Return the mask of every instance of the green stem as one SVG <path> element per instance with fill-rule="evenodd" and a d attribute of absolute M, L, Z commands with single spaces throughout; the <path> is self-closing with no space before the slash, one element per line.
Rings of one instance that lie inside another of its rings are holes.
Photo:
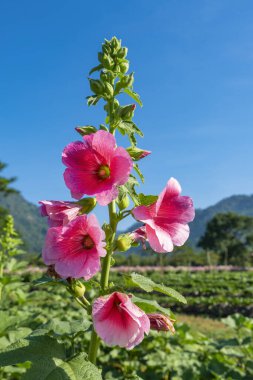
<path fill-rule="evenodd" d="M 103 292 L 107 289 L 109 281 L 110 266 L 112 253 L 113 253 L 113 245 L 116 233 L 117 224 L 116 203 L 117 202 L 113 201 L 108 206 L 109 211 L 109 215 L 110 225 L 112 230 L 112 234 L 108 243 L 107 254 L 104 259 L 102 268 L 100 284 Z M 89 349 L 88 357 L 90 361 L 94 364 L 96 363 L 97 352 L 99 347 L 100 340 L 93 327 L 91 338 Z"/>

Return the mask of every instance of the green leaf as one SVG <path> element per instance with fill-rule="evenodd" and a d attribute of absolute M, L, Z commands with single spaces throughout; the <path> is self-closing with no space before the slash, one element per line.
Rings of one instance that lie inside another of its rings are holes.
<path fill-rule="evenodd" d="M 100 64 L 94 67 L 89 71 L 89 75 L 91 75 L 93 72 L 98 71 L 104 67 L 102 66 L 104 65 Z"/>
<path fill-rule="evenodd" d="M 101 96 L 99 95 L 92 95 L 94 96 L 89 96 L 85 99 L 87 99 L 87 102 L 88 106 L 94 105 L 92 106 L 96 105 L 99 100 L 100 100 Z"/>
<path fill-rule="evenodd" d="M 127 284 L 131 286 L 131 285 L 140 287 L 142 289 L 147 292 L 157 291 L 158 292 L 169 296 L 173 298 L 182 303 L 186 304 L 187 302 L 185 298 L 179 293 L 175 290 L 162 284 L 157 284 L 153 281 L 152 280 L 137 273 L 132 273 L 129 275 L 124 275 L 126 279 Z"/>
<path fill-rule="evenodd" d="M 143 205 L 148 206 L 156 202 L 158 198 L 158 196 L 152 195 L 145 195 L 142 193 L 140 193 L 139 196 L 139 201 L 140 205 Z"/>
<path fill-rule="evenodd" d="M 29 361 L 33 362 L 41 359 L 53 357 L 63 359 L 65 358 L 65 349 L 63 345 L 59 343 L 54 339 L 48 336 L 42 336 L 30 336 L 25 339 L 21 339 L 4 349 L 0 351 L 0 366 L 11 365 L 24 362 Z"/>
<path fill-rule="evenodd" d="M 68 284 L 66 280 L 64 279 L 55 279 L 49 276 L 47 276 L 45 275 L 38 279 L 33 281 L 33 285 L 37 286 L 47 284 L 53 285 L 62 284 Z"/>
<path fill-rule="evenodd" d="M 123 135 L 126 133 L 128 134 L 132 134 L 135 133 L 142 137 L 144 136 L 143 132 L 138 128 L 134 122 L 130 121 L 123 120 L 119 123 L 118 128 Z"/>
<path fill-rule="evenodd" d="M 125 88 L 124 91 L 127 94 L 132 98 L 142 107 L 143 105 L 140 99 L 140 97 L 137 93 L 133 91 L 129 88 Z"/>
<path fill-rule="evenodd" d="M 100 130 L 104 130 L 108 132 L 109 132 L 109 130 L 104 124 L 100 124 Z"/>
<path fill-rule="evenodd" d="M 68 361 L 64 361 L 60 359 L 56 358 L 47 359 L 43 359 L 33 364 L 33 365 L 25 374 L 22 379 L 25 380 L 33 380 L 37 379 L 44 380 L 102 380 L 101 374 L 97 367 L 87 360 L 87 354 L 83 353 L 80 353 Z"/>
<path fill-rule="evenodd" d="M 126 191 L 129 195 L 133 201 L 135 205 L 139 205 L 139 202 L 138 195 L 135 190 L 135 186 L 139 184 L 135 177 L 132 175 L 130 175 L 129 178 L 128 182 L 124 185 L 122 186 L 124 191 L 125 189 Z"/>
<path fill-rule="evenodd" d="M 158 311 L 168 316 L 173 317 L 173 314 L 170 309 L 160 306 L 157 301 L 153 300 L 147 300 L 136 296 L 132 296 L 132 302 L 142 309 L 144 311 L 147 313 L 154 313 Z"/>
<path fill-rule="evenodd" d="M 86 319 L 69 321 L 62 321 L 56 318 L 51 320 L 51 321 L 41 327 L 50 333 L 52 333 L 57 336 L 63 336 L 76 335 L 76 334 L 81 332 L 81 333 L 89 329 L 91 323 L 90 321 Z"/>
<path fill-rule="evenodd" d="M 134 163 L 133 166 L 134 169 L 139 176 L 142 182 L 143 184 L 144 182 L 144 177 L 140 169 L 139 168 L 138 164 Z"/>

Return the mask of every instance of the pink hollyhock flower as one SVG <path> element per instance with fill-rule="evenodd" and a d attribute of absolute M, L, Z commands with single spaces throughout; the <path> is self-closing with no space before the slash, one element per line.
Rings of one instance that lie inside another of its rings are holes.
<path fill-rule="evenodd" d="M 66 185 L 71 191 L 73 198 L 80 199 L 84 194 L 91 195 L 95 195 L 99 204 L 105 206 L 118 196 L 118 191 L 117 186 L 123 185 L 128 180 L 130 171 L 132 167 L 132 161 L 129 155 L 125 149 L 121 147 L 116 147 L 116 142 L 113 135 L 103 130 L 100 130 L 95 133 L 89 135 L 83 136 L 83 141 L 78 141 L 71 143 L 65 147 L 62 156 L 63 162 L 67 167 L 64 173 L 64 177 Z"/>
<path fill-rule="evenodd" d="M 149 206 L 138 206 L 132 211 L 134 216 L 136 219 L 145 223 L 145 229 L 147 240 L 149 241 L 151 248 L 155 251 L 160 253 L 165 252 L 172 252 L 174 245 L 178 246 L 182 246 L 189 237 L 189 227 L 187 223 L 191 222 L 194 218 L 195 214 L 192 199 L 186 196 L 180 196 L 181 188 L 177 180 L 172 177 L 168 182 L 165 188 L 159 196 L 157 201 L 153 204 Z"/>
<path fill-rule="evenodd" d="M 79 205 L 72 202 L 60 201 L 50 201 L 44 200 L 46 201 L 40 201 L 39 204 L 41 204 L 40 209 L 41 214 L 43 217 L 46 216 L 48 217 L 48 223 L 50 227 L 53 227 L 65 225 L 70 221 L 74 219 L 78 214 L 82 206 Z"/>
<path fill-rule="evenodd" d="M 66 278 L 70 277 L 75 278 L 83 278 L 87 280 L 96 274 L 100 269 L 100 257 L 106 256 L 105 243 L 102 241 L 106 238 L 104 232 L 100 227 L 95 215 L 83 215 L 77 217 L 66 225 L 59 227 L 53 227 L 48 230 L 42 254 L 43 259 L 46 265 L 55 265 L 55 270 L 62 278 Z"/>
<path fill-rule="evenodd" d="M 111 295 L 100 297 L 93 302 L 92 313 L 95 330 L 102 340 L 110 346 L 117 345 L 121 347 L 126 347 L 127 349 L 131 349 L 142 341 L 144 337 L 144 333 L 148 334 L 150 329 L 150 322 L 148 317 L 140 308 L 133 304 L 129 296 L 125 294 L 117 292 L 111 293 Z"/>
<path fill-rule="evenodd" d="M 133 231 L 129 234 L 130 238 L 135 242 L 141 242 L 143 249 L 146 249 L 145 241 L 147 240 L 146 232 L 145 230 L 145 226 L 142 226 Z"/>
<path fill-rule="evenodd" d="M 152 330 L 163 331 L 171 331 L 173 335 L 175 333 L 175 329 L 174 326 L 175 320 L 173 320 L 162 314 L 156 313 L 147 314 L 147 315 L 150 321 L 150 327 Z"/>

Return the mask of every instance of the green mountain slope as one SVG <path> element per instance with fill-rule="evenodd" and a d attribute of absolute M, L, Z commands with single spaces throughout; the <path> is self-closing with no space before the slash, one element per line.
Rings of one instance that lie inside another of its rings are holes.
<path fill-rule="evenodd" d="M 1 194 L 0 197 L 0 205 L 8 210 L 14 217 L 16 229 L 20 232 L 29 252 L 40 253 L 43 245 L 44 239 L 47 229 L 47 223 L 45 219 L 41 217 L 37 206 L 27 201 L 19 194 L 12 194 L 4 198 Z M 191 232 L 189 243 L 190 245 L 195 246 L 203 233 L 204 233 L 207 222 L 217 213 L 231 211 L 244 215 L 253 216 L 253 195 L 249 196 L 243 195 L 235 195 L 222 200 L 216 204 L 205 209 L 200 209 L 196 210 L 196 216 L 194 221 L 190 224 Z M 127 230 L 131 231 L 136 228 L 140 225 L 136 223 Z"/>
<path fill-rule="evenodd" d="M 7 196 L 0 195 L 0 206 L 6 208 L 14 218 L 15 222 L 15 227 L 21 235 L 23 240 L 24 240 L 26 249 L 30 252 L 35 253 L 40 253 L 43 245 L 44 239 L 47 229 L 47 223 L 45 219 L 41 217 L 37 206 L 27 201 L 19 194 L 11 194 Z"/>

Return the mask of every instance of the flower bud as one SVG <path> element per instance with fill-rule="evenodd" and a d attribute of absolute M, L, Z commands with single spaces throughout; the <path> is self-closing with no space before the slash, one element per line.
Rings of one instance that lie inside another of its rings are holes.
<path fill-rule="evenodd" d="M 129 205 L 129 198 L 126 194 L 122 199 L 117 202 L 119 209 L 122 210 L 126 209 Z"/>
<path fill-rule="evenodd" d="M 104 86 L 103 82 L 99 80 L 89 79 L 91 91 L 92 90 L 95 94 L 100 95 L 102 94 L 104 90 Z"/>
<path fill-rule="evenodd" d="M 84 285 L 83 285 L 81 281 L 77 280 L 75 280 L 71 285 L 71 289 L 76 297 L 83 297 L 85 293 L 86 289 Z"/>
<path fill-rule="evenodd" d="M 113 37 L 110 42 L 111 43 L 111 47 L 116 51 L 118 51 L 119 48 L 120 50 L 121 45 L 121 41 L 119 40 L 115 37 Z"/>
<path fill-rule="evenodd" d="M 130 104 L 132 105 L 127 105 L 118 109 L 118 113 L 120 117 L 124 120 L 131 120 L 134 114 L 134 109 L 135 111 L 136 105 L 134 104 Z"/>
<path fill-rule="evenodd" d="M 95 127 L 91 126 L 85 126 L 81 127 L 76 127 L 75 130 L 82 136 L 88 135 L 92 133 L 94 133 L 98 130 Z"/>
<path fill-rule="evenodd" d="M 111 99 L 109 98 L 113 97 L 114 92 L 114 88 L 113 87 L 110 83 L 106 82 L 104 84 L 104 93 L 105 97 Z"/>
<path fill-rule="evenodd" d="M 115 89 L 115 93 L 119 93 L 122 88 L 132 87 L 134 80 L 134 75 L 132 72 L 130 75 L 126 75 L 121 78 L 121 80 L 116 83 Z"/>
<path fill-rule="evenodd" d="M 87 214 L 93 210 L 96 205 L 96 198 L 84 198 L 75 203 L 77 203 L 82 206 L 81 211 L 80 209 L 80 214 Z"/>
<path fill-rule="evenodd" d="M 116 245 L 117 250 L 121 251 L 119 252 L 124 252 L 130 249 L 131 247 L 132 239 L 128 236 L 130 235 L 120 235 L 117 240 Z"/>
<path fill-rule="evenodd" d="M 141 148 L 131 146 L 131 147 L 126 148 L 126 149 L 131 157 L 134 161 L 137 161 L 145 157 L 151 153 L 151 151 L 140 149 Z"/>
<path fill-rule="evenodd" d="M 121 73 L 123 73 L 123 74 L 127 72 L 129 68 L 129 62 L 127 61 L 122 61 L 124 62 L 120 62 L 120 65 L 119 63 Z"/>
<path fill-rule="evenodd" d="M 127 55 L 128 49 L 126 47 L 122 47 L 122 49 L 121 47 L 117 53 L 117 57 L 121 59 L 124 59 Z"/>
<path fill-rule="evenodd" d="M 174 325 L 175 320 L 173 320 L 162 314 L 155 313 L 151 314 L 147 314 L 148 317 L 150 321 L 150 328 L 154 330 L 161 331 L 169 331 L 173 334 L 175 333 L 175 329 L 173 323 Z"/>
<path fill-rule="evenodd" d="M 112 73 L 108 71 L 101 71 L 100 75 L 100 79 L 104 82 L 108 82 L 108 83 L 112 84 L 113 82 L 114 77 Z"/>
<path fill-rule="evenodd" d="M 102 49 L 103 53 L 108 54 L 106 55 L 110 55 L 111 51 L 109 44 L 107 42 L 102 45 Z"/>

